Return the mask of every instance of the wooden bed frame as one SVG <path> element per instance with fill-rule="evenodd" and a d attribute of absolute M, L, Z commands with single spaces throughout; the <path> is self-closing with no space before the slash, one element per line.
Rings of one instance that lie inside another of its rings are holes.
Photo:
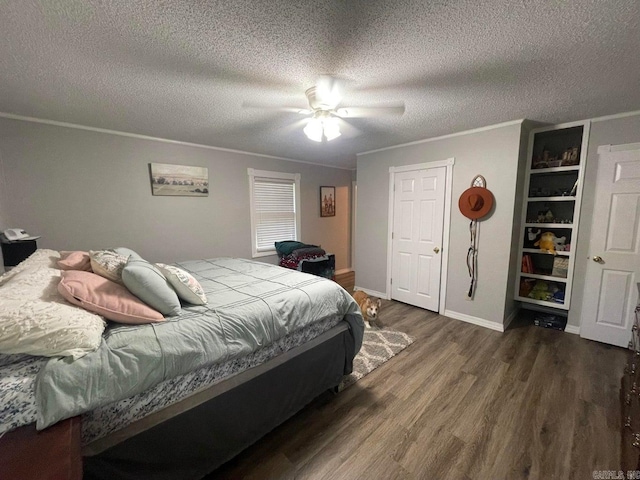
<path fill-rule="evenodd" d="M 138 421 L 111 435 L 87 445 L 81 450 L 79 416 L 63 421 L 38 433 L 32 424 L 13 431 L 0 438 L 0 478 L 39 480 L 44 479 L 198 479 L 211 472 L 293 415 L 326 390 L 336 387 L 344 375 L 350 373 L 355 352 L 355 339 L 347 322 L 343 321 L 318 337 L 270 360 L 266 363 L 231 377 L 180 402 Z"/>
<path fill-rule="evenodd" d="M 82 462 L 80 442 L 81 426 L 80 417 L 74 417 L 58 423 L 45 430 L 38 432 L 33 424 L 19 428 L 8 433 L 0 438 L 0 479 L 26 480 L 82 480 Z"/>

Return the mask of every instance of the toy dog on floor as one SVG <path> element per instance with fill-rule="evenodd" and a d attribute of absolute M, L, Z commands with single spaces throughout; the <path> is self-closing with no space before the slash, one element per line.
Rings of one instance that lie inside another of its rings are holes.
<path fill-rule="evenodd" d="M 373 300 L 363 291 L 354 291 L 353 296 L 360 308 L 367 328 L 371 328 L 371 322 L 375 322 L 377 320 L 380 307 L 381 307 L 381 299 Z"/>

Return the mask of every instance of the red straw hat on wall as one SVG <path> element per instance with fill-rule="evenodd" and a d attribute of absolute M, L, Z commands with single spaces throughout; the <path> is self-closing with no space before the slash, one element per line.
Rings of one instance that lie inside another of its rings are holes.
<path fill-rule="evenodd" d="M 488 214 L 492 207 L 494 201 L 492 193 L 487 188 L 474 186 L 464 191 L 460 197 L 459 202 L 459 207 L 462 214 L 466 217 L 472 220 L 476 220 L 481 218 Z"/>

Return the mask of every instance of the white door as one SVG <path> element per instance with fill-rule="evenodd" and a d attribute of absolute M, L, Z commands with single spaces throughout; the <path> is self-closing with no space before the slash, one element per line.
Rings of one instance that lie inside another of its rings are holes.
<path fill-rule="evenodd" d="M 593 218 L 589 247 L 589 254 L 582 308 L 581 337 L 624 347 L 628 346 L 635 307 L 638 300 L 638 289 L 637 284 L 640 280 L 640 239 L 639 235 L 640 213 L 640 144 L 598 148 L 599 156 Z"/>
<path fill-rule="evenodd" d="M 440 286 L 445 192 L 446 166 L 426 169 L 396 173 L 394 181 L 394 208 L 393 213 L 391 298 L 432 311 L 438 311 Z"/>

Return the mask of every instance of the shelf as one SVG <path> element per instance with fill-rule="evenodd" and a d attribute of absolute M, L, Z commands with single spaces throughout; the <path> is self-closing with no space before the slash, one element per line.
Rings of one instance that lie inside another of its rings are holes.
<path fill-rule="evenodd" d="M 545 255 L 562 256 L 571 257 L 572 252 L 568 251 L 556 251 L 555 255 L 552 253 L 538 249 L 528 248 L 525 248 L 521 249 L 523 253 L 528 253 Z"/>
<path fill-rule="evenodd" d="M 521 301 L 537 305 L 546 306 L 553 308 L 566 310 L 570 309 L 564 304 L 542 300 L 538 300 L 527 297 L 522 297 L 518 295 L 514 299 Z"/>
<path fill-rule="evenodd" d="M 563 283 L 567 283 L 568 279 L 564 277 L 559 277 L 548 275 L 544 275 L 529 273 L 520 272 L 520 276 L 530 278 L 543 280 L 548 281 Z"/>
<path fill-rule="evenodd" d="M 574 165 L 572 166 L 565 166 L 546 168 L 540 168 L 536 169 L 532 168 L 530 171 L 531 174 L 554 173 L 568 172 L 575 171 L 580 171 L 580 165 Z"/>
<path fill-rule="evenodd" d="M 569 311 L 571 300 L 578 234 L 590 124 L 585 121 L 533 129 L 530 133 L 527 157 L 528 164 L 525 172 L 518 252 L 521 260 L 517 266 L 514 299 L 536 307 Z M 549 251 L 539 249 L 540 245 L 551 247 L 551 242 L 560 249 L 567 247 L 570 251 Z M 532 168 L 536 165 L 559 165 L 565 161 L 565 166 L 556 166 L 544 168 Z M 566 161 L 568 155 L 572 162 Z"/>
<path fill-rule="evenodd" d="M 527 227 L 537 227 L 563 229 L 571 229 L 573 228 L 573 224 L 551 223 L 525 223 L 524 226 Z"/>
<path fill-rule="evenodd" d="M 527 200 L 529 202 L 534 202 L 565 201 L 574 201 L 576 200 L 575 196 L 549 196 L 547 197 L 528 197 Z"/>

